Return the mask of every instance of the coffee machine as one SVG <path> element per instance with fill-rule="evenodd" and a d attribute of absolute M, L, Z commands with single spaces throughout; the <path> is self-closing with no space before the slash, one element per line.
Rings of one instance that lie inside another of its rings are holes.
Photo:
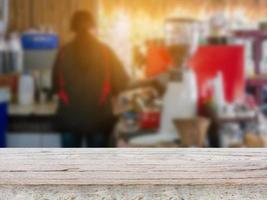
<path fill-rule="evenodd" d="M 52 88 L 52 72 L 53 66 L 55 62 L 59 47 L 59 38 L 56 34 L 48 33 L 26 33 L 22 35 L 22 41 L 24 52 L 24 71 L 29 72 L 34 76 L 36 84 L 37 90 L 42 91 L 50 91 Z"/>
<path fill-rule="evenodd" d="M 163 109 L 162 113 L 160 133 L 166 142 L 170 142 L 174 140 L 179 139 L 179 134 L 177 134 L 177 130 L 174 124 L 174 120 L 181 119 L 188 119 L 196 117 L 197 113 L 197 97 L 198 99 L 196 78 L 194 72 L 188 65 L 188 61 L 193 54 L 197 50 L 199 41 L 199 37 L 197 29 L 197 22 L 193 20 L 189 19 L 172 18 L 167 20 L 165 25 L 166 39 L 166 44 L 170 51 L 171 55 L 173 58 L 173 65 L 170 78 L 167 84 L 167 89 L 165 95 L 163 99 Z"/>

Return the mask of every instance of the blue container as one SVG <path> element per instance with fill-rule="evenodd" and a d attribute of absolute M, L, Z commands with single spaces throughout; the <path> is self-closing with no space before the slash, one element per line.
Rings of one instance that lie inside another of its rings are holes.
<path fill-rule="evenodd" d="M 29 33 L 22 35 L 21 42 L 22 40 L 22 45 L 25 50 L 44 50 L 57 49 L 59 46 L 59 37 L 55 34 L 38 34 Z"/>
<path fill-rule="evenodd" d="M 6 136 L 8 121 L 8 103 L 0 102 L 0 148 L 5 148 L 7 146 L 6 141 Z"/>

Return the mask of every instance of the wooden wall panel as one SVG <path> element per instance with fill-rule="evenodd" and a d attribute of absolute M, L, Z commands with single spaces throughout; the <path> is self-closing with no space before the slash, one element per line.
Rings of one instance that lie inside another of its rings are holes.
<path fill-rule="evenodd" d="M 31 27 L 42 26 L 50 26 L 54 29 L 61 35 L 64 41 L 70 35 L 69 26 L 69 22 L 70 18 L 74 11 L 81 9 L 85 9 L 91 11 L 96 17 L 97 7 L 97 0 L 10 0 L 10 10 L 9 27 L 10 31 L 23 31 Z"/>

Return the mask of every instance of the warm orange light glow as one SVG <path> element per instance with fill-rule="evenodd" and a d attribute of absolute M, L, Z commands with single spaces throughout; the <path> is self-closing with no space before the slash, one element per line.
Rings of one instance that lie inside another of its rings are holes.
<path fill-rule="evenodd" d="M 164 38 L 164 23 L 166 18 L 171 17 L 189 18 L 203 21 L 207 20 L 215 13 L 224 12 L 226 17 L 228 17 L 230 21 L 234 18 L 239 18 L 246 22 L 255 22 L 255 20 L 266 19 L 267 13 L 267 0 L 260 4 L 255 4 L 255 0 L 245 0 L 246 4 L 241 0 L 224 0 L 219 2 L 218 0 L 186 0 L 188 1 L 180 0 L 100 0 L 100 13 L 99 17 L 100 33 L 101 37 L 113 47 L 126 64 L 130 71 L 131 63 L 131 49 L 133 45 L 139 45 L 148 39 L 157 38 Z"/>
<path fill-rule="evenodd" d="M 201 20 L 206 20 L 215 13 L 220 12 L 225 12 L 227 17 L 231 18 L 241 14 L 247 21 L 267 19 L 267 1 L 261 1 L 255 4 L 255 0 L 224 0 L 220 1 L 216 0 L 192 0 L 188 1 L 180 0 L 109 0 L 100 0 L 101 4 L 100 9 L 103 17 L 107 18 L 109 19 L 103 19 L 100 17 L 101 24 L 103 21 L 111 21 L 115 20 L 115 16 L 122 11 L 128 15 L 128 17 L 132 24 L 132 37 L 145 37 L 162 35 L 162 25 L 166 17 L 180 17 L 184 18 L 186 17 Z"/>
<path fill-rule="evenodd" d="M 126 38 L 130 37 L 131 33 L 131 29 L 132 23 L 127 14 L 127 13 L 121 10 L 116 13 L 115 20 L 113 21 L 115 21 L 113 29 L 113 33 L 115 37 L 122 38 L 120 37 Z"/>

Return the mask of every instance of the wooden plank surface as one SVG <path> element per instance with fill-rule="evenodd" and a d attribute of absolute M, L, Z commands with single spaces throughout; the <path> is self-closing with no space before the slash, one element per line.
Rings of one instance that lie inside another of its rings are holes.
<path fill-rule="evenodd" d="M 4 149 L 0 151 L 0 185 L 105 185 L 175 185 L 179 186 L 192 185 L 267 185 L 267 150 L 265 149 L 193 149 Z"/>

